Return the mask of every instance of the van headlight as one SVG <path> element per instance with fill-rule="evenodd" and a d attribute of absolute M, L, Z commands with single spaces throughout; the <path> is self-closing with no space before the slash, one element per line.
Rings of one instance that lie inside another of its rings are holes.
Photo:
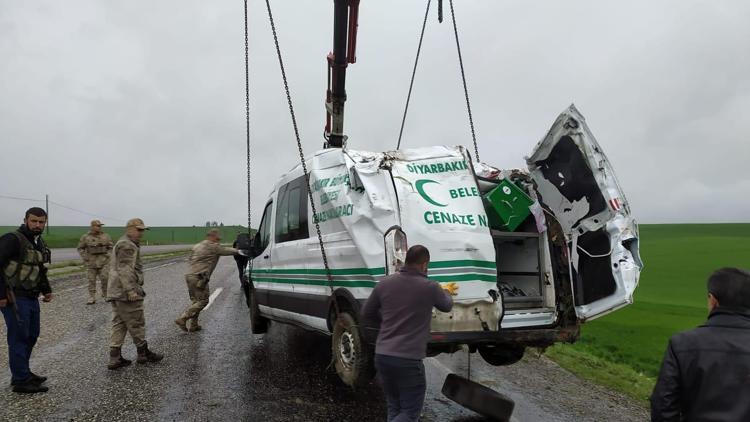
<path fill-rule="evenodd" d="M 399 226 L 393 226 L 386 232 L 384 237 L 385 259 L 385 271 L 386 275 L 392 274 L 398 272 L 404 264 L 408 248 L 407 237 L 406 235 Z"/>

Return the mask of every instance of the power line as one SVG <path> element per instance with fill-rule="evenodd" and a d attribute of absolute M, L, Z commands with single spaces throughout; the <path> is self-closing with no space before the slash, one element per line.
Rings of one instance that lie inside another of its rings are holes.
<path fill-rule="evenodd" d="M 43 202 L 46 200 L 42 199 L 38 199 L 26 198 L 12 196 L 4 195 L 0 195 L 0 198 L 24 201 L 37 202 Z"/>
<path fill-rule="evenodd" d="M 57 202 L 53 201 L 49 201 L 49 203 L 62 208 L 85 215 L 92 217 L 114 221 L 121 222 L 125 222 L 125 219 L 110 217 L 87 211 L 68 206 L 64 204 Z M 40 202 L 44 203 L 45 199 L 28 198 L 9 195 L 4 195 L 0 194 L 0 199 L 6 199 L 20 201 L 36 202 Z"/>
<path fill-rule="evenodd" d="M 48 201 L 52 204 L 68 210 L 80 213 L 89 216 L 94 217 L 121 222 L 125 222 L 126 220 L 119 218 L 110 217 L 92 213 L 78 209 L 53 201 Z"/>

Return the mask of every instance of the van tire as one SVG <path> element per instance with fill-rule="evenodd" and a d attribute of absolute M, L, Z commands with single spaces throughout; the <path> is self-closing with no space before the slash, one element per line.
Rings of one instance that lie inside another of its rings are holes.
<path fill-rule="evenodd" d="M 257 297 L 255 289 L 251 284 L 247 291 L 247 302 L 250 313 L 251 325 L 251 330 L 253 334 L 265 334 L 268 330 L 269 320 L 261 315 L 257 301 Z"/>
<path fill-rule="evenodd" d="M 374 376 L 373 350 L 366 342 L 354 316 L 347 310 L 339 313 L 333 325 L 332 344 L 332 352 L 334 364 L 337 374 L 344 383 L 352 388 L 366 385 Z"/>
<path fill-rule="evenodd" d="M 525 351 L 525 347 L 497 344 L 479 345 L 478 348 L 478 352 L 487 363 L 494 366 L 505 366 L 513 364 L 519 361 L 523 358 Z"/>
<path fill-rule="evenodd" d="M 510 421 L 515 405 L 513 400 L 507 396 L 490 388 L 483 385 L 451 373 L 445 379 L 442 389 L 442 393 L 448 398 L 464 407 L 492 420 L 503 421 Z"/>

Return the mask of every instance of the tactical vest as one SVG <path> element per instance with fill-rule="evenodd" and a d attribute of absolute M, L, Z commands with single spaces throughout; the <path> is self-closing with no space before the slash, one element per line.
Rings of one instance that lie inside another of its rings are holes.
<path fill-rule="evenodd" d="M 5 275 L 8 286 L 14 289 L 19 287 L 25 290 L 35 290 L 41 279 L 40 266 L 47 262 L 45 255 L 42 251 L 37 250 L 31 242 L 20 231 L 14 232 L 20 243 L 19 260 L 10 261 L 4 270 Z M 44 250 L 47 250 L 46 245 L 40 240 Z"/>
<path fill-rule="evenodd" d="M 87 246 L 87 253 L 91 254 L 92 255 L 99 255 L 107 253 L 107 249 L 108 249 L 107 245 L 105 245 L 101 243 L 97 243 L 96 245 Z"/>

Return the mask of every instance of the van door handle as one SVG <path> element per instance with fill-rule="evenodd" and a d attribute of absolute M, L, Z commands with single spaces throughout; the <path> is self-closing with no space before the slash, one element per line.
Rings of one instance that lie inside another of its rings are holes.
<path fill-rule="evenodd" d="M 269 259 L 269 255 L 265 255 L 264 254 L 263 259 Z"/>

